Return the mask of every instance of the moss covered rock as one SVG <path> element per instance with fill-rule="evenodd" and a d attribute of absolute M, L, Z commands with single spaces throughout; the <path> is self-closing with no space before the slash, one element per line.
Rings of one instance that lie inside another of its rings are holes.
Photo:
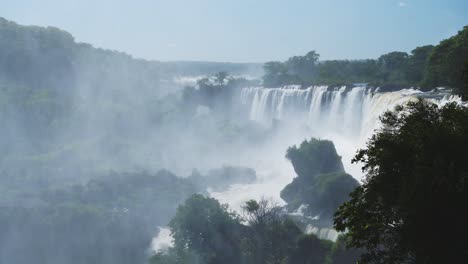
<path fill-rule="evenodd" d="M 310 141 L 304 140 L 299 147 L 293 146 L 287 149 L 286 158 L 290 160 L 297 175 L 303 177 L 311 178 L 324 173 L 340 172 L 344 172 L 344 168 L 340 157 L 337 153 L 332 141 L 322 140 L 312 138 Z"/>
<path fill-rule="evenodd" d="M 326 140 L 310 139 L 312 140 L 302 142 L 299 147 L 293 146 L 288 149 L 286 156 L 291 162 L 297 175 L 297 177 L 281 191 L 281 198 L 288 203 L 288 209 L 291 211 L 297 210 L 301 205 L 306 205 L 306 209 L 304 213 L 311 217 L 319 216 L 318 222 L 322 225 L 331 226 L 334 213 L 338 207 L 349 198 L 349 193 L 360 184 L 350 175 L 345 172 L 341 159 L 331 141 Z"/>

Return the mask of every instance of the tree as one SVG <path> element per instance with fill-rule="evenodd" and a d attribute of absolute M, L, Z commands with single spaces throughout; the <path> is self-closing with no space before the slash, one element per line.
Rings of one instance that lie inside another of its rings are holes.
<path fill-rule="evenodd" d="M 411 55 L 410 55 L 408 64 L 407 75 L 408 80 L 413 84 L 419 84 L 423 79 L 428 59 L 434 47 L 435 46 L 429 45 L 418 47 L 411 51 Z"/>
<path fill-rule="evenodd" d="M 264 69 L 265 75 L 263 76 L 263 80 L 264 86 L 268 86 L 270 87 L 287 85 L 292 84 L 310 84 L 316 76 L 316 68 L 319 57 L 319 54 L 314 51 L 310 51 L 304 56 L 296 56 L 290 57 L 287 61 L 283 62 L 275 61 L 268 62 L 264 64 Z"/>
<path fill-rule="evenodd" d="M 260 201 L 252 200 L 247 201 L 242 208 L 244 212 L 244 218 L 250 226 L 255 227 L 263 227 L 270 223 L 278 220 L 279 216 L 279 211 L 282 209 L 273 203 L 265 199 L 261 199 Z"/>
<path fill-rule="evenodd" d="M 297 242 L 297 247 L 294 254 L 293 254 L 291 263 L 317 264 L 330 263 L 326 262 L 327 258 L 330 253 L 333 243 L 334 242 L 319 239 L 318 237 L 312 234 L 300 236 Z"/>
<path fill-rule="evenodd" d="M 291 78 L 288 74 L 287 71 L 288 71 L 286 66 L 284 63 L 276 61 L 272 61 L 264 64 L 263 68 L 264 68 L 265 75 L 263 77 L 263 84 L 268 87 L 281 86 L 289 83 L 289 82 Z"/>
<path fill-rule="evenodd" d="M 378 60 L 378 64 L 380 69 L 380 81 L 385 84 L 392 85 L 407 85 L 406 71 L 408 62 L 408 54 L 405 52 L 392 52 L 380 56 Z"/>
<path fill-rule="evenodd" d="M 195 194 L 188 199 L 184 204 L 179 206 L 175 216 L 171 221 L 169 225 L 175 242 L 175 248 L 179 255 L 185 255 L 189 252 L 196 252 L 199 256 L 202 263 L 239 263 L 241 259 L 241 253 L 239 248 L 240 240 L 241 225 L 239 219 L 236 214 L 228 211 L 227 205 L 222 205 L 215 199 L 211 198 L 207 198 L 199 194 Z"/>
<path fill-rule="evenodd" d="M 467 74 L 468 70 L 468 26 L 465 26 L 458 34 L 448 39 L 441 41 L 440 44 L 435 47 L 429 57 L 423 85 L 431 88 L 439 86 L 447 86 L 460 89 L 463 94 L 468 95 L 468 86 L 464 78 L 464 74 Z"/>
<path fill-rule="evenodd" d="M 189 250 L 177 250 L 174 248 L 169 248 L 167 252 L 158 252 L 149 259 L 149 263 L 154 264 L 205 264 L 200 259 L 197 253 Z"/>
<path fill-rule="evenodd" d="M 463 101 L 468 99 L 468 60 L 467 60 L 464 65 L 463 78 L 463 87 L 461 93 Z"/>
<path fill-rule="evenodd" d="M 262 198 L 258 201 L 254 200 L 247 201 L 243 207 L 244 214 L 244 218 L 247 222 L 249 226 L 250 232 L 246 233 L 241 242 L 244 254 L 248 257 L 249 263 L 262 264 L 279 264 L 296 263 L 290 262 L 293 257 L 296 250 L 298 237 L 302 235 L 302 232 L 294 222 L 280 215 L 281 208 L 277 206 L 271 201 Z"/>
<path fill-rule="evenodd" d="M 366 149 L 360 150 L 352 162 L 362 162 L 366 178 L 362 186 L 358 187 L 352 192 L 350 201 L 341 205 L 335 215 L 335 228 L 339 231 L 345 232 L 350 241 L 349 245 L 358 248 L 365 248 L 367 252 L 362 257 L 363 263 L 458 263 L 459 259 L 468 259 L 468 253 L 464 239 L 468 234 L 468 185 L 468 108 L 452 103 L 440 108 L 435 104 L 422 100 L 398 107 L 393 111 L 386 112 L 381 118 L 383 126 L 368 142 Z"/>
<path fill-rule="evenodd" d="M 346 237 L 342 235 L 340 235 L 335 242 L 332 247 L 331 252 L 331 263 L 336 264 L 356 264 L 359 259 L 360 255 L 364 253 L 364 251 L 359 249 L 353 248 L 348 248 L 346 245 Z"/>
<path fill-rule="evenodd" d="M 150 263 L 157 264 L 197 264 L 214 263 L 272 264 L 318 264 L 329 263 L 332 258 L 342 261 L 336 263 L 351 263 L 344 261 L 357 256 L 355 251 L 347 252 L 342 243 L 334 246 L 333 242 L 320 239 L 312 234 L 304 234 L 295 222 L 286 215 L 280 212 L 280 208 L 270 201 L 263 198 L 258 201 L 250 199 L 243 207 L 245 225 L 240 224 L 238 216 L 228 211 L 226 205 L 220 205 L 218 201 L 212 198 L 206 198 L 200 195 L 194 195 L 181 206 L 170 224 L 174 240 L 174 247 L 170 248 L 164 252 L 158 252 L 150 259 Z"/>
<path fill-rule="evenodd" d="M 228 76 L 229 76 L 227 72 L 222 71 L 215 74 L 216 83 L 220 85 L 224 84 L 225 81 Z"/>
<path fill-rule="evenodd" d="M 315 77 L 316 71 L 315 73 L 316 64 L 319 59 L 319 54 L 314 51 L 310 51 L 304 56 L 294 56 L 288 59 L 285 63 L 288 69 L 288 73 L 293 76 L 302 81 L 302 82 L 307 81 L 311 81 Z"/>

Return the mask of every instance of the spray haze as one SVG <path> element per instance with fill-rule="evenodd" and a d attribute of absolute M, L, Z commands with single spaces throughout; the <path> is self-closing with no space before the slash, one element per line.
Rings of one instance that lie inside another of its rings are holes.
<path fill-rule="evenodd" d="M 193 264 L 216 263 L 335 263 L 335 257 L 341 253 L 348 262 L 356 260 L 362 249 L 344 247 L 345 242 L 333 226 L 333 213 L 365 179 L 360 163 L 351 164 L 352 158 L 381 127 L 380 116 L 397 106 L 422 99 L 442 107 L 448 104 L 466 106 L 464 83 L 457 70 L 440 67 L 437 63 L 457 53 L 444 54 L 444 45 L 418 47 L 410 52 L 390 52 L 376 59 L 332 60 L 327 58 L 371 58 L 394 46 L 406 50 L 421 41 L 434 44 L 435 33 L 429 36 L 412 25 L 400 25 L 400 30 L 393 30 L 393 21 L 404 21 L 404 16 L 419 3 L 396 2 L 362 7 L 370 20 L 400 36 L 400 42 L 384 41 L 381 46 L 369 40 L 356 45 L 353 39 L 388 38 L 370 26 L 361 26 L 362 12 L 346 2 L 339 8 L 332 4 L 299 1 L 295 4 L 200 1 L 194 4 L 177 1 L 142 1 L 138 3 L 76 2 L 70 5 L 52 1 L 42 4 L 24 0 L 5 4 L 0 20 L 0 263 L 76 264 L 81 263 L 178 263 Z M 465 22 L 454 19 L 443 23 L 452 28 Z M 452 48 L 462 50 L 464 46 L 455 41 Z M 393 9 L 380 18 L 381 8 Z M 466 5 L 457 2 L 449 5 L 450 9 Z M 323 50 L 323 58 L 314 50 L 305 53 L 312 48 Z M 465 36 L 466 26 L 456 37 Z M 328 13 L 341 18 L 329 20 Z"/>

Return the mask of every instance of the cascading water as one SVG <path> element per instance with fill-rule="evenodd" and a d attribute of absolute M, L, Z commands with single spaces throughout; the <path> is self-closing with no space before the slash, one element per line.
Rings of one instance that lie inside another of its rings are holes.
<path fill-rule="evenodd" d="M 236 159 L 225 161 L 225 163 L 254 168 L 257 174 L 257 181 L 249 184 L 235 184 L 222 191 L 207 190 L 211 196 L 223 203 L 229 204 L 230 208 L 238 212 L 242 211 L 242 205 L 249 199 L 259 199 L 263 197 L 271 199 L 279 205 L 285 205 L 280 196 L 280 191 L 295 178 L 295 172 L 289 161 L 284 158 L 287 148 L 304 140 L 313 137 L 332 140 L 343 162 L 346 171 L 359 180 L 362 176 L 360 165 L 351 164 L 351 159 L 355 154 L 358 148 L 363 147 L 365 142 L 379 126 L 379 116 L 385 111 L 419 97 L 427 98 L 440 105 L 455 101 L 461 103 L 461 99 L 445 91 L 426 92 L 410 89 L 384 93 L 362 86 L 353 88 L 345 87 L 330 88 L 326 86 L 319 86 L 303 89 L 299 86 L 287 86 L 280 88 L 249 87 L 241 89 L 240 98 L 241 108 L 246 111 L 246 118 L 265 126 L 276 125 L 275 133 L 269 134 L 268 139 L 251 148 L 242 149 L 242 156 L 233 150 L 233 155 Z M 336 240 L 338 233 L 331 228 L 319 227 L 308 224 L 305 228 L 305 233 L 313 233 L 322 239 Z M 162 250 L 172 243 L 168 228 L 162 228 L 158 235 L 153 242 L 153 250 Z M 304 216 L 302 209 L 292 213 L 296 217 L 301 215 L 308 218 L 317 220 L 320 216 Z"/>
<path fill-rule="evenodd" d="M 423 92 L 413 89 L 407 89 L 391 92 L 379 92 L 378 90 L 362 86 L 352 88 L 344 87 L 331 88 L 326 86 L 316 86 L 303 89 L 299 86 L 286 86 L 279 88 L 247 87 L 241 90 L 241 103 L 247 111 L 250 120 L 268 126 L 275 124 L 277 128 L 279 141 L 271 143 L 271 155 L 263 156 L 264 160 L 273 157 L 273 162 L 268 162 L 273 166 L 280 164 L 280 158 L 284 156 L 287 147 L 313 137 L 332 140 L 343 162 L 346 171 L 359 180 L 362 176 L 361 164 L 351 164 L 351 160 L 359 148 L 363 147 L 366 141 L 380 125 L 379 120 L 380 115 L 396 106 L 420 98 L 425 98 L 439 105 L 443 105 L 449 102 L 461 103 L 461 97 L 451 95 L 448 91 L 441 89 L 430 92 Z M 291 166 L 284 167 L 281 177 L 270 178 L 265 177 L 254 188 L 258 194 L 260 189 L 265 196 L 279 199 L 279 192 L 295 175 Z M 254 192 L 245 186 L 235 186 L 227 192 L 212 194 L 217 198 L 230 204 L 235 200 L 236 205 Z M 308 224 L 305 232 L 314 233 L 321 238 L 335 240 L 338 234 L 332 228 L 318 228 Z"/>
<path fill-rule="evenodd" d="M 389 109 L 393 109 L 397 105 L 402 104 L 420 97 L 426 98 L 440 105 L 455 101 L 461 102 L 460 97 L 448 93 L 442 90 L 431 92 L 423 92 L 413 89 L 405 89 L 393 92 L 380 92 L 372 88 L 361 86 L 350 88 L 344 87 L 332 88 L 325 86 L 314 86 L 303 89 L 299 86 L 287 86 L 279 88 L 247 87 L 241 90 L 241 103 L 250 108 L 249 119 L 267 125 L 271 124 L 273 120 L 279 120 L 293 128 L 305 127 L 308 131 L 303 139 L 310 137 L 317 137 L 333 140 L 347 170 L 347 171 L 360 180 L 362 174 L 358 165 L 352 167 L 350 160 L 359 147 L 363 146 L 365 142 L 379 126 L 379 116 Z"/>

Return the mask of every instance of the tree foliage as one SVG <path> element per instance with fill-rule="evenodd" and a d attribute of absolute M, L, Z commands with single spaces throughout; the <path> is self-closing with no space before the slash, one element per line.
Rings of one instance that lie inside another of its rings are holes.
<path fill-rule="evenodd" d="M 147 258 L 146 249 L 150 243 L 156 226 L 166 224 L 174 213 L 178 204 L 197 191 L 190 182 L 167 171 L 161 171 L 155 174 L 137 173 L 100 175 L 86 184 L 63 187 L 50 187 L 40 193 L 40 197 L 27 190 L 25 186 L 17 187 L 16 191 L 21 194 L 20 198 L 16 198 L 10 203 L 8 193 L 0 192 L 2 198 L 0 204 L 0 263 L 39 263 L 68 263 L 72 264 L 85 263 L 123 263 L 144 262 Z M 29 196 L 27 200 L 22 196 Z"/>
<path fill-rule="evenodd" d="M 440 44 L 436 46 L 429 56 L 428 63 L 426 70 L 426 74 L 424 78 L 424 85 L 429 87 L 448 86 L 460 89 L 462 94 L 468 97 L 468 81 L 467 77 L 468 73 L 468 26 L 465 26 L 458 34 L 440 42 Z"/>
<path fill-rule="evenodd" d="M 419 87 L 425 91 L 440 86 L 444 86 L 457 89 L 460 94 L 468 97 L 468 26 L 465 26 L 457 35 L 442 41 L 436 46 L 429 45 L 417 47 L 409 53 L 396 51 L 384 54 L 377 59 L 359 60 L 334 60 L 318 61 L 319 55 L 314 50 L 303 56 L 294 56 L 283 62 L 274 61 L 265 63 L 264 68 L 265 74 L 263 78 L 264 86 L 273 87 L 295 84 L 300 85 L 344 85 L 356 83 L 366 83 L 386 89 L 396 89 L 412 87 Z"/>
<path fill-rule="evenodd" d="M 176 250 L 181 252 L 190 251 L 195 251 L 199 256 L 202 263 L 238 263 L 240 260 L 239 238 L 241 230 L 240 220 L 238 216 L 233 213 L 228 211 L 227 205 L 222 205 L 216 200 L 212 198 L 206 198 L 201 195 L 193 195 L 184 204 L 179 206 L 175 216 L 170 223 L 170 227 L 174 238 Z"/>
<path fill-rule="evenodd" d="M 279 217 L 280 208 L 272 202 L 265 199 L 261 199 L 260 201 L 252 200 L 247 201 L 242 208 L 244 212 L 244 220 L 246 220 L 250 226 L 255 227 L 263 228 L 270 223 L 277 220 Z"/>
<path fill-rule="evenodd" d="M 247 201 L 243 207 L 244 218 L 240 218 L 237 214 L 230 211 L 226 205 L 220 204 L 216 199 L 195 195 L 187 200 L 185 204 L 180 206 L 170 225 L 174 238 L 175 246 L 166 252 L 160 252 L 151 258 L 151 263 L 158 264 L 184 264 L 213 263 L 236 264 L 240 263 L 247 264 L 294 264 L 298 263 L 317 264 L 329 263 L 332 255 L 333 242 L 322 240 L 313 235 L 307 235 L 288 217 L 280 213 L 280 208 L 270 201 L 264 199 Z M 341 248 L 341 254 L 346 256 L 346 250 Z"/>
<path fill-rule="evenodd" d="M 364 164 L 363 170 L 366 174 L 365 183 L 352 192 L 350 201 L 343 204 L 335 214 L 335 228 L 340 231 L 347 231 L 346 235 L 350 240 L 350 245 L 359 248 L 366 248 L 367 252 L 361 260 L 365 263 L 456 263 L 458 259 L 468 259 L 468 252 L 462 238 L 468 236 L 468 217 L 464 212 L 468 212 L 468 188 L 466 184 L 468 179 L 468 108 L 451 103 L 439 108 L 435 104 L 421 100 L 397 108 L 393 111 L 386 112 L 381 118 L 383 126 L 369 141 L 366 149 L 360 150 L 354 159 Z"/>

